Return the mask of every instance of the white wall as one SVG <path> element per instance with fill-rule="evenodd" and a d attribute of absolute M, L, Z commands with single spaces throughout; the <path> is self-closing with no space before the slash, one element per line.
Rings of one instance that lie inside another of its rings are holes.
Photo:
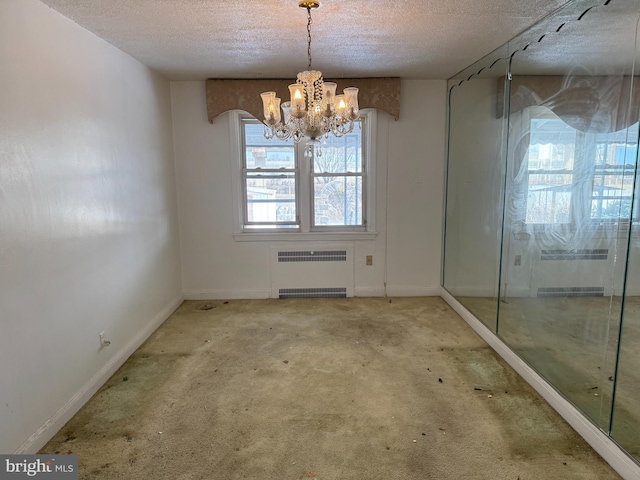
<path fill-rule="evenodd" d="M 388 295 L 437 295 L 439 291 L 442 215 L 446 81 L 402 81 L 401 119 L 396 122 L 387 113 L 379 112 L 376 138 L 378 167 L 376 209 L 376 240 L 349 241 L 355 252 L 355 295 L 383 295 L 386 276 Z M 204 82 L 171 82 L 171 91 L 176 159 L 184 291 L 187 298 L 257 298 L 270 296 L 270 250 L 273 242 L 237 242 L 233 237 L 234 220 L 232 211 L 231 152 L 228 113 L 218 116 L 212 125 L 207 122 Z M 373 266 L 365 266 L 365 255 L 374 255 Z M 388 162 L 388 186 L 385 180 Z"/>
<path fill-rule="evenodd" d="M 180 267 L 169 83 L 136 61 L 35 0 L 1 0 L 0 11 L 0 453 L 34 452 L 54 434 L 144 339 L 171 313 L 181 300 Z M 100 349 L 99 332 L 105 330 L 112 345 Z"/>

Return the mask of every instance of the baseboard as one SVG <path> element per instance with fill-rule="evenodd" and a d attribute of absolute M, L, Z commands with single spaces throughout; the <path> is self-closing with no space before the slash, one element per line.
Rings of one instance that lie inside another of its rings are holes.
<path fill-rule="evenodd" d="M 441 287 L 411 286 L 387 286 L 387 296 L 402 297 L 421 297 L 440 296 Z"/>
<path fill-rule="evenodd" d="M 13 454 L 30 454 L 37 453 L 84 405 L 98 390 L 109 379 L 155 330 L 160 327 L 181 304 L 184 298 L 180 295 L 152 319 L 144 330 L 140 332 L 112 358 L 77 392 L 52 416 L 21 445 Z"/>
<path fill-rule="evenodd" d="M 184 291 L 184 300 L 208 300 L 231 299 L 261 299 L 272 298 L 270 289 L 215 289 L 217 290 L 193 291 Z M 440 296 L 440 287 L 393 286 L 387 288 L 386 295 L 400 297 L 427 296 Z M 354 290 L 354 297 L 381 297 L 385 296 L 385 291 L 383 287 L 356 287 Z"/>
<path fill-rule="evenodd" d="M 209 300 L 232 299 L 265 299 L 271 297 L 271 289 L 217 289 L 213 290 L 184 291 L 184 300 Z"/>
<path fill-rule="evenodd" d="M 498 337 L 452 296 L 449 292 L 442 288 L 441 297 L 468 323 L 470 327 L 534 388 L 594 449 L 614 470 L 626 480 L 640 480 L 640 465 L 636 462 L 607 435 L 597 427 L 535 371 Z"/>
<path fill-rule="evenodd" d="M 359 297 L 392 297 L 421 297 L 440 296 L 440 287 L 426 287 L 404 286 L 387 286 L 386 296 L 384 287 L 374 287 L 354 288 L 354 296 Z"/>
<path fill-rule="evenodd" d="M 385 292 L 383 287 L 359 287 L 361 288 L 356 287 L 354 290 L 354 297 L 385 297 Z"/>

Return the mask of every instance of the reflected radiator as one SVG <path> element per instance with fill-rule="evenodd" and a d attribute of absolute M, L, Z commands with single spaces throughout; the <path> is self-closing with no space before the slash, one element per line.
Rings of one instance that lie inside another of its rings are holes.
<path fill-rule="evenodd" d="M 329 248 L 325 246 L 317 249 L 303 248 L 273 248 L 271 256 L 271 298 L 341 298 L 353 296 L 354 284 L 354 262 L 353 247 L 333 246 Z"/>
<path fill-rule="evenodd" d="M 541 250 L 541 261 L 562 260 L 607 260 L 609 249 L 577 249 L 575 250 Z"/>
<path fill-rule="evenodd" d="M 604 296 L 604 287 L 542 287 L 537 290 L 537 298 L 554 297 L 600 297 Z"/>
<path fill-rule="evenodd" d="M 586 248 L 584 249 L 540 249 L 540 254 L 533 263 L 530 296 L 539 298 L 560 297 L 601 297 L 611 293 L 605 290 L 605 286 L 611 284 L 612 264 L 608 248 Z"/>

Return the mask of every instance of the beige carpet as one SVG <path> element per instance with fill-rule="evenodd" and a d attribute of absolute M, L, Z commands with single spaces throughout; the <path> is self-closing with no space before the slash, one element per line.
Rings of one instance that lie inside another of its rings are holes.
<path fill-rule="evenodd" d="M 185 302 L 41 452 L 71 452 L 79 454 L 81 479 L 220 479 L 292 480 L 499 479 L 619 479 L 603 460 L 439 298 L 268 300 Z"/>
<path fill-rule="evenodd" d="M 640 297 L 629 296 L 624 299 L 624 310 L 621 316 L 622 297 L 508 298 L 508 303 L 500 302 L 499 336 L 604 431 L 611 429 L 612 438 L 640 462 L 640 411 L 638 401 L 640 394 Z M 497 300 L 485 297 L 460 297 L 461 302 L 495 331 Z M 618 346 L 621 317 L 622 322 L 622 340 Z M 614 403 L 614 376 L 616 378 Z"/>

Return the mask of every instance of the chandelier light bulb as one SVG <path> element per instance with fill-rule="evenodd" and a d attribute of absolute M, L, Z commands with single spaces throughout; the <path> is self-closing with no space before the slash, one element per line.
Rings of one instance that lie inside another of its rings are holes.
<path fill-rule="evenodd" d="M 269 125 L 275 125 L 281 122 L 280 103 L 281 99 L 276 97 L 276 92 L 265 92 L 261 94 L 263 102 L 263 111 L 265 118 L 265 123 Z"/>
<path fill-rule="evenodd" d="M 304 92 L 305 86 L 302 84 L 297 83 L 295 84 L 289 85 L 290 94 L 291 102 L 292 116 L 299 119 L 305 116 L 306 112 L 305 111 L 306 105 Z"/>
<path fill-rule="evenodd" d="M 344 94 L 341 94 L 336 96 L 336 103 L 335 107 L 336 115 L 338 115 L 343 116 L 345 113 L 347 109 L 347 105 L 346 100 Z"/>

